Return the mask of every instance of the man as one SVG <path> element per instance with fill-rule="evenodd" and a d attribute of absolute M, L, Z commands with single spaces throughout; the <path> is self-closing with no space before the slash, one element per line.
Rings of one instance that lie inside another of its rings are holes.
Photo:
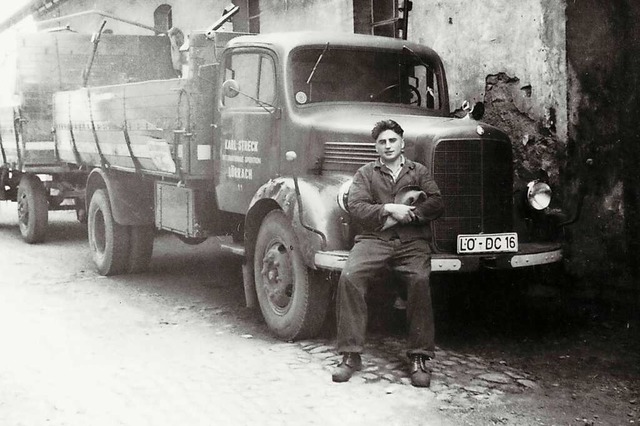
<path fill-rule="evenodd" d="M 337 293 L 337 349 L 344 357 L 332 374 L 333 382 L 346 382 L 362 366 L 361 355 L 364 346 L 367 320 L 366 294 L 370 283 L 380 276 L 383 271 L 390 269 L 401 282 L 407 286 L 407 318 L 409 326 L 409 350 L 411 383 L 415 386 L 426 387 L 430 386 L 431 373 L 424 362 L 434 357 L 434 325 L 429 281 L 430 267 L 430 255 L 429 242 L 431 238 L 430 221 L 440 216 L 444 209 L 439 190 L 427 168 L 404 157 L 403 129 L 393 119 L 377 122 L 371 133 L 379 155 L 378 159 L 361 167 L 356 173 L 349 192 L 348 205 L 352 221 L 360 227 L 352 250 L 340 277 Z M 414 205 L 408 205 L 396 201 L 396 196 L 409 186 L 422 191 L 421 201 Z"/>

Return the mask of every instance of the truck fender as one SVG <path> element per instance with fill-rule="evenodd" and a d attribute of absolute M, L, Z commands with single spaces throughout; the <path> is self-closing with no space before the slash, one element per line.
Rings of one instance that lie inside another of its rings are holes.
<path fill-rule="evenodd" d="M 119 225 L 154 225 L 154 192 L 153 182 L 145 179 L 139 175 L 114 171 L 108 171 L 101 168 L 95 168 L 90 173 L 87 179 L 85 204 L 87 211 L 93 194 L 97 189 L 106 188 L 114 219 Z"/>
<path fill-rule="evenodd" d="M 252 199 L 245 221 L 245 253 L 252 258 L 259 229 L 263 219 L 272 209 L 281 209 L 290 220 L 295 234 L 302 248 L 302 254 L 305 264 L 312 269 L 316 269 L 314 257 L 317 251 L 331 249 L 347 249 L 349 243 L 343 236 L 341 229 L 342 224 L 348 220 L 345 213 L 341 211 L 337 202 L 337 193 L 342 183 L 352 176 L 345 176 L 329 177 L 323 176 L 298 178 L 298 185 L 303 209 L 299 209 L 294 180 L 290 177 L 281 177 L 271 180 L 260 187 Z M 302 210 L 302 219 L 299 211 Z"/>

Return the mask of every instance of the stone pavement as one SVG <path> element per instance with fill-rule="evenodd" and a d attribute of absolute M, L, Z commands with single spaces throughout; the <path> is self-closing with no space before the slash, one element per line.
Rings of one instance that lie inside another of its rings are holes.
<path fill-rule="evenodd" d="M 433 372 L 431 388 L 426 391 L 434 396 L 440 410 L 469 410 L 484 405 L 500 402 L 504 395 L 519 394 L 538 387 L 527 373 L 508 367 L 504 362 L 492 363 L 476 356 L 437 349 L 435 358 L 428 363 Z M 411 387 L 407 371 L 407 359 L 405 354 L 404 339 L 381 335 L 369 337 L 363 356 L 363 370 L 355 375 L 350 382 L 367 384 L 378 383 Z M 322 340 L 311 340 L 298 343 L 314 362 L 321 363 L 328 372 L 340 359 L 330 341 Z"/>
<path fill-rule="evenodd" d="M 331 383 L 330 369 L 338 360 L 331 339 L 317 339 L 292 343 L 280 342 L 270 335 L 259 315 L 242 308 L 242 288 L 237 264 L 222 259 L 205 271 L 202 266 L 211 255 L 207 247 L 187 247 L 181 244 L 178 252 L 173 249 L 173 240 L 161 236 L 156 243 L 152 270 L 145 274 L 107 278 L 97 276 L 91 265 L 82 233 L 34 247 L 22 243 L 14 230 L 0 223 L 0 426 L 53 426 L 278 425 L 445 425 L 467 424 L 460 415 L 481 406 L 502 404 L 510 394 L 532 392 L 537 384 L 523 372 L 467 354 L 438 350 L 436 359 L 430 363 L 435 375 L 430 389 L 417 389 L 408 384 L 402 336 L 375 334 L 370 337 L 363 358 L 366 367 L 346 384 Z"/>
<path fill-rule="evenodd" d="M 254 425 L 409 424 L 449 424 L 434 408 L 433 394 L 406 386 L 375 383 L 364 386 L 357 381 L 341 386 L 332 384 L 323 364 L 295 344 L 276 342 L 238 333 L 237 325 L 222 318 L 215 324 L 204 322 L 188 308 L 165 311 L 152 300 L 137 300 L 111 279 L 91 279 L 32 284 L 27 282 L 2 283 L 0 287 L 0 334 L 3 340 L 0 355 L 0 422 L 3 426 L 72 425 Z"/>
<path fill-rule="evenodd" d="M 526 375 L 503 366 L 493 366 L 476 357 L 438 351 L 437 361 L 433 361 L 434 381 L 431 389 L 417 389 L 408 385 L 400 340 L 388 338 L 372 339 L 366 348 L 365 369 L 346 384 L 331 384 L 330 369 L 338 358 L 329 342 L 316 340 L 294 343 L 284 343 L 242 332 L 233 315 L 217 314 L 217 323 L 209 323 L 196 315 L 197 310 L 180 307 L 167 311 L 146 301 L 137 300 L 113 285 L 112 279 L 76 279 L 72 282 L 3 284 L 0 288 L 0 335 L 4 336 L 0 358 L 0 424 L 8 426 L 59 425 L 236 425 L 427 424 L 448 424 L 449 420 L 440 414 L 444 410 L 467 410 L 479 404 L 497 403 L 505 393 L 520 392 L 527 387 Z"/>

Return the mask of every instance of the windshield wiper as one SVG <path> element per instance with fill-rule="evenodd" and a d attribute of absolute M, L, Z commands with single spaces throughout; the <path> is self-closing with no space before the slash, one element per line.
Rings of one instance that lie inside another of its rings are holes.
<path fill-rule="evenodd" d="M 318 57 L 316 62 L 309 75 L 307 79 L 306 84 L 309 85 L 313 77 L 318 66 L 329 47 L 329 42 L 327 42 L 323 50 Z"/>

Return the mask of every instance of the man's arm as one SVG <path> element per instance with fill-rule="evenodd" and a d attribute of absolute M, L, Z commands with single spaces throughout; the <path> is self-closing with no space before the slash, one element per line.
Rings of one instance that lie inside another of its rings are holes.
<path fill-rule="evenodd" d="M 384 205 L 376 202 L 373 198 L 371 187 L 371 181 L 362 168 L 358 170 L 354 176 L 353 182 L 349 190 L 348 202 L 348 206 L 351 217 L 357 221 L 364 230 L 375 230 L 381 227 L 388 213 L 385 212 Z"/>
<path fill-rule="evenodd" d="M 417 220 L 422 223 L 436 219 L 442 215 L 444 211 L 444 203 L 443 203 L 440 191 L 436 183 L 430 175 L 427 168 L 423 166 L 417 166 L 420 188 L 425 192 L 427 196 L 425 200 L 416 205 L 416 212 Z"/>
<path fill-rule="evenodd" d="M 415 207 L 401 204 L 388 203 L 384 204 L 375 201 L 372 194 L 370 177 L 361 169 L 356 172 L 349 193 L 348 206 L 351 217 L 361 225 L 364 230 L 378 230 L 382 228 L 387 218 L 391 216 L 396 222 L 405 223 L 412 222 L 415 218 Z"/>

